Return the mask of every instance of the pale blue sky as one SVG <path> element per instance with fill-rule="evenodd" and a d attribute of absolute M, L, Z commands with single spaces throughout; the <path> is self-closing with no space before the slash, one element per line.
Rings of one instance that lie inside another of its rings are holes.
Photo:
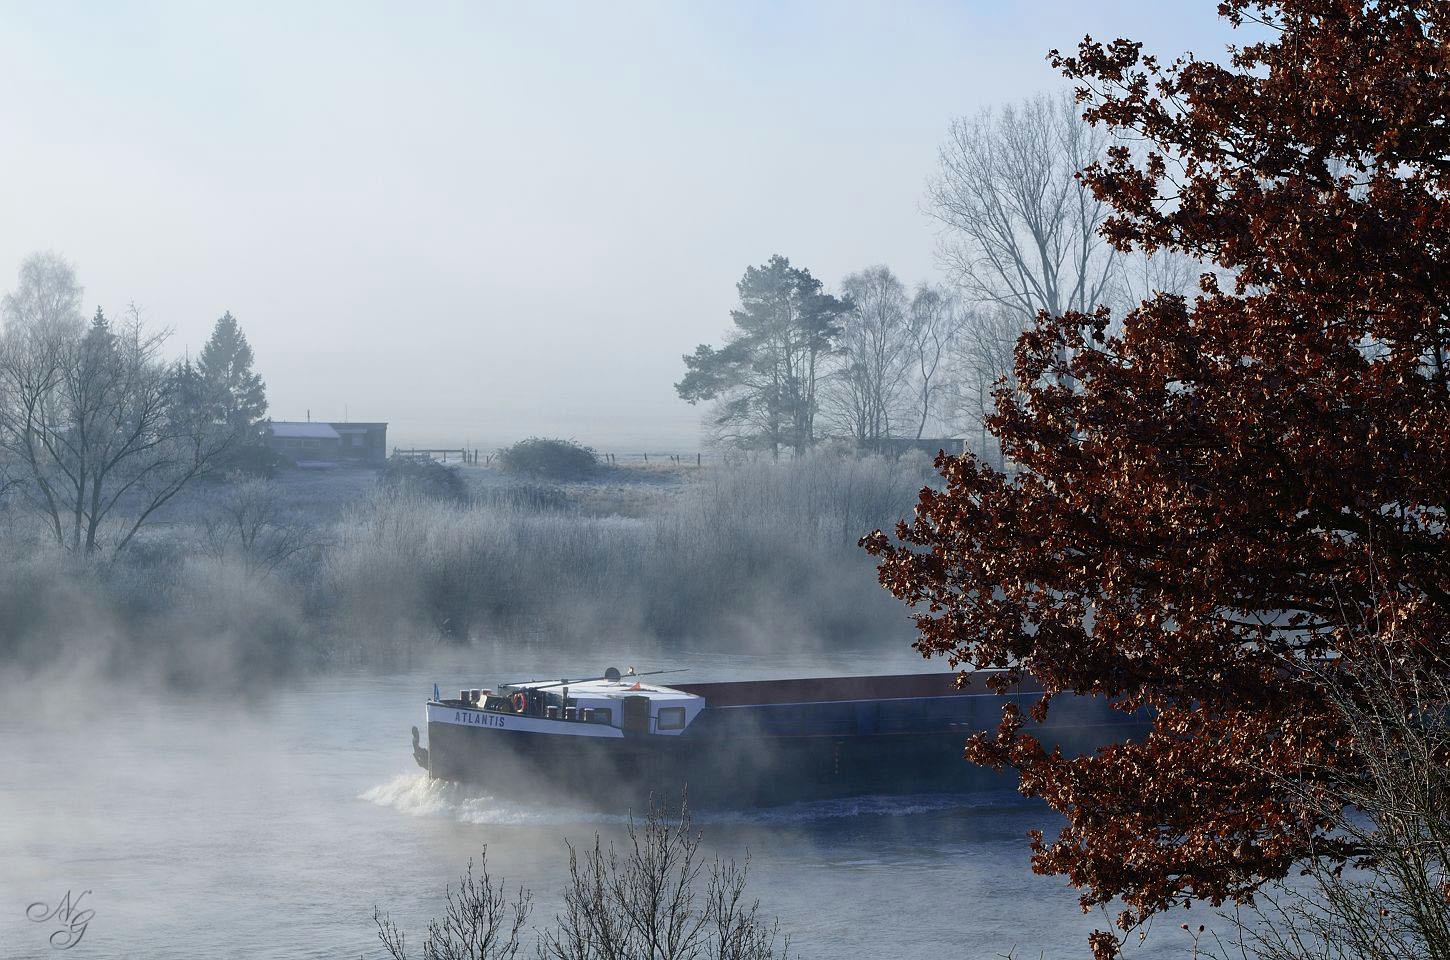
<path fill-rule="evenodd" d="M 133 299 L 154 322 L 175 329 L 174 350 L 199 347 L 216 316 L 230 308 L 252 340 L 276 417 L 388 419 L 402 441 L 492 444 L 532 433 L 573 435 L 611 449 L 634 444 L 694 449 L 700 412 L 673 398 L 683 352 L 721 337 L 742 269 L 780 251 L 833 286 L 850 270 L 884 261 L 909 283 L 936 277 L 933 224 L 921 213 L 922 190 L 951 117 L 1059 85 L 1043 56 L 1082 37 L 1134 36 L 1157 52 L 1219 54 L 1230 34 L 1213 16 L 1214 0 L 972 3 L 217 4 L 212 3 L 0 4 L 0 288 L 8 289 L 26 252 L 53 248 L 75 261 L 93 305 L 117 312 Z"/>

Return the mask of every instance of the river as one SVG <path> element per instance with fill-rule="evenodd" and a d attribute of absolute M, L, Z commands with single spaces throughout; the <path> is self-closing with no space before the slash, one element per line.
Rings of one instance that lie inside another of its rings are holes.
<path fill-rule="evenodd" d="M 931 670 L 907 650 L 890 658 L 859 653 L 730 656 L 688 650 L 640 657 L 603 649 L 566 664 L 538 643 L 458 651 L 396 673 L 336 672 L 275 687 L 264 695 L 138 694 L 106 684 L 11 683 L 0 690 L 0 958 L 378 958 L 371 918 L 375 904 L 392 913 L 417 949 L 448 885 L 486 844 L 491 870 L 535 891 L 537 924 L 554 916 L 567 862 L 564 839 L 618 838 L 622 821 L 551 805 L 510 802 L 426 781 L 412 760 L 408 735 L 435 680 L 446 690 L 532 675 L 600 670 L 609 664 L 682 667 L 699 680 Z M 968 796 L 869 798 L 699 816 L 707 851 L 751 860 L 751 889 L 791 936 L 793 954 L 807 958 L 871 955 L 914 957 L 1085 957 L 1085 936 L 1102 917 L 1083 917 L 1062 879 L 1034 876 L 1027 867 L 1026 830 L 1054 824 L 1046 808 L 1003 790 Z M 79 944 L 62 953 L 47 942 L 57 925 L 26 919 L 30 903 L 53 905 L 68 892 L 93 912 Z M 1131 955 L 1148 958 L 1183 956 L 1187 945 L 1175 919 Z"/>

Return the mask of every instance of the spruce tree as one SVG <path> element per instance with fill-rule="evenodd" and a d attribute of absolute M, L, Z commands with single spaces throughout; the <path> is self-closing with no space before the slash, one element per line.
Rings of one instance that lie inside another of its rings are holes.
<path fill-rule="evenodd" d="M 240 435 L 239 439 L 243 444 L 259 441 L 255 428 L 266 412 L 267 406 L 264 381 L 252 370 L 253 352 L 236 319 L 227 311 L 216 323 L 212 335 L 198 358 L 196 369 L 213 409 L 215 419 Z"/>

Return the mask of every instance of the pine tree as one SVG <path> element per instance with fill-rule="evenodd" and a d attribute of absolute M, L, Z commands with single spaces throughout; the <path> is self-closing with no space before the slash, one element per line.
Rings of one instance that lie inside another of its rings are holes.
<path fill-rule="evenodd" d="M 252 370 L 253 352 L 236 319 L 227 311 L 218 321 L 196 364 L 196 371 L 203 385 L 216 421 L 239 433 L 244 444 L 253 441 L 256 426 L 265 414 L 267 407 L 264 381 Z"/>
<path fill-rule="evenodd" d="M 693 354 L 685 355 L 686 375 L 675 387 L 680 397 L 693 404 L 703 400 L 718 401 L 712 417 L 723 438 L 768 449 L 777 457 L 783 445 L 800 455 L 815 443 L 815 419 L 819 406 L 818 389 L 824 377 L 824 358 L 833 351 L 849 304 L 827 293 L 807 269 L 793 267 L 788 259 L 777 254 L 761 267 L 750 267 L 737 285 L 741 306 L 730 313 L 735 326 L 720 349 L 701 344 Z"/>

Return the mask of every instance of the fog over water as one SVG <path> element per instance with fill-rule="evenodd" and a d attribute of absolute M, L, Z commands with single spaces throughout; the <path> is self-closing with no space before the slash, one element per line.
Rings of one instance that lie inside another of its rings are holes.
<path fill-rule="evenodd" d="M 530 885 L 539 899 L 533 922 L 545 924 L 558 908 L 568 862 L 562 839 L 619 838 L 623 818 L 583 812 L 557 800 L 503 801 L 479 789 L 428 783 L 409 756 L 408 727 L 418 722 L 431 685 L 487 684 L 515 671 L 558 668 L 558 653 L 538 644 L 493 644 L 393 675 L 343 672 L 286 686 L 253 702 L 178 692 L 164 694 L 5 683 L 0 701 L 0 737 L 8 745 L 0 774 L 0 903 L 27 904 L 85 891 L 94 916 L 73 957 L 378 957 L 370 919 L 375 903 L 420 937 L 444 890 L 486 843 L 494 875 Z M 904 956 L 996 957 L 1017 946 L 1021 957 L 1076 957 L 1094 918 L 1077 915 L 1074 894 L 1057 878 L 1034 877 L 1026 868 L 1025 831 L 1053 823 L 1045 810 L 1005 790 L 966 796 L 877 797 L 705 814 L 698 818 L 708 851 L 752 859 L 752 889 L 792 936 L 796 955 L 814 957 L 886 952 Z M 683 666 L 693 678 L 715 679 L 930 669 L 917 658 L 843 649 L 837 656 L 723 657 L 704 651 L 679 652 L 666 661 L 604 642 L 589 661 Z M 8 908 L 0 913 L 0 956 L 54 958 L 45 927 Z M 1175 921 L 1136 956 L 1169 958 L 1183 952 Z"/>

